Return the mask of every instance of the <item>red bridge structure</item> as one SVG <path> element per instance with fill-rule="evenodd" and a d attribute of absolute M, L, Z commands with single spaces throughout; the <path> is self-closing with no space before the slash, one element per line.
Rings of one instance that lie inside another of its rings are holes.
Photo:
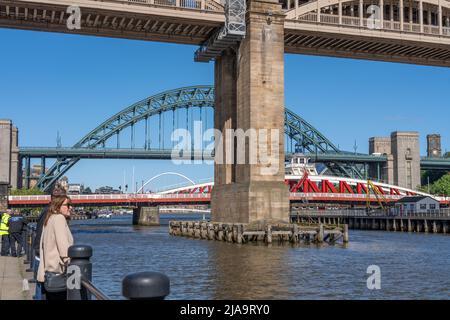
<path fill-rule="evenodd" d="M 313 176 L 300 178 L 287 175 L 285 181 L 290 190 L 290 203 L 321 203 L 351 205 L 365 204 L 368 200 L 372 203 L 378 203 L 377 196 L 373 189 L 369 187 L 367 181 L 349 178 L 329 176 Z M 144 206 L 154 206 L 168 204 L 209 204 L 211 192 L 215 183 L 210 182 L 186 186 L 155 193 L 105 194 L 81 195 L 70 195 L 73 205 L 80 206 L 110 206 L 114 205 L 139 207 Z M 415 196 L 419 195 L 430 196 L 439 200 L 442 205 L 450 205 L 450 197 L 437 197 L 424 193 L 392 185 L 377 182 L 373 184 L 377 190 L 377 194 L 382 196 L 384 202 L 394 202 L 406 196 Z M 8 196 L 8 203 L 10 207 L 34 207 L 47 205 L 50 201 L 50 195 L 33 195 L 31 196 Z"/>

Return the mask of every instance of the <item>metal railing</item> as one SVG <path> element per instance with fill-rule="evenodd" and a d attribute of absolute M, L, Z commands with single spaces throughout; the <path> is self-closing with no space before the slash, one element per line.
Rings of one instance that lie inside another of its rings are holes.
<path fill-rule="evenodd" d="M 212 196 L 208 193 L 176 193 L 154 194 L 118 194 L 96 195 L 70 195 L 70 197 L 74 203 L 78 202 L 101 201 L 107 202 L 108 200 L 115 201 L 120 201 L 128 203 L 138 202 L 147 200 L 150 201 L 180 199 L 201 199 L 208 200 Z M 367 199 L 367 194 L 337 193 L 291 193 L 290 196 L 291 200 L 303 200 L 301 199 L 310 200 L 324 198 L 333 200 L 334 199 L 356 200 L 363 201 Z M 9 202 L 14 202 L 26 201 L 40 203 L 44 204 L 50 202 L 50 196 L 42 195 L 40 196 L 9 196 Z M 405 195 L 391 195 L 387 194 L 383 196 L 386 200 L 396 201 L 405 197 Z M 450 197 L 444 197 L 434 196 L 435 199 L 441 202 L 450 202 Z M 371 193 L 370 200 L 373 201 L 377 201 L 375 195 Z"/>
<path fill-rule="evenodd" d="M 333 199 L 337 198 L 352 199 L 363 199 L 363 200 L 367 199 L 367 195 L 365 194 L 340 193 L 291 193 L 291 198 L 306 198 L 328 198 Z M 383 195 L 383 197 L 389 200 L 397 200 L 401 199 L 405 197 L 405 195 Z M 370 194 L 370 199 L 373 200 L 377 201 L 376 200 L 375 194 Z"/>
<path fill-rule="evenodd" d="M 101 291 L 93 284 L 88 280 L 86 279 L 81 279 L 81 283 L 84 288 L 91 294 L 95 297 L 96 300 L 111 300 L 110 297 L 105 294 Z"/>
<path fill-rule="evenodd" d="M 99 300 L 111 300 L 111 298 L 103 292 L 92 283 L 92 264 L 90 260 L 93 251 L 90 246 L 80 245 L 73 245 L 68 250 L 70 262 L 67 268 L 67 300 L 93 300 L 92 298 Z M 138 299 L 142 300 L 146 299 L 159 300 L 165 299 L 170 293 L 170 280 L 165 274 L 154 272 L 141 272 L 127 275 L 122 281 L 122 295 L 127 299 L 131 300 Z M 36 240 L 36 224 L 29 223 L 24 233 L 25 241 L 25 248 L 26 259 L 23 264 L 30 264 L 30 268 L 25 271 L 30 272 L 34 272 L 33 279 L 27 280 L 32 283 L 37 283 L 37 271 L 35 267 L 35 255 L 34 244 Z"/>
<path fill-rule="evenodd" d="M 342 15 L 340 18 L 336 15 L 321 13 L 319 22 L 317 13 L 309 12 L 297 18 L 297 21 L 329 24 L 336 25 L 341 25 L 368 28 L 368 25 L 376 23 L 377 21 L 367 18 L 363 18 L 362 20 L 358 17 L 346 16 Z M 423 29 L 421 33 L 421 25 L 417 23 L 403 22 L 403 32 L 420 33 L 440 36 L 440 30 L 439 26 L 431 25 L 423 25 Z M 401 31 L 401 25 L 399 21 L 384 20 L 383 23 L 382 28 L 374 28 L 378 29 L 396 31 Z M 450 27 L 444 26 L 442 28 L 442 35 L 446 36 L 450 36 Z M 380 26 L 382 21 L 378 20 Z"/>
<path fill-rule="evenodd" d="M 386 212 L 382 211 L 368 211 L 364 209 L 350 209 L 346 210 L 298 210 L 291 213 L 291 216 L 310 217 L 367 217 L 371 218 L 376 217 L 407 218 L 450 218 L 450 209 L 430 210 L 426 212 L 422 212 L 410 211 L 403 212 L 396 210 L 391 210 Z"/>
<path fill-rule="evenodd" d="M 224 12 L 223 6 L 222 6 L 219 1 L 209 0 L 100 0 L 106 2 L 126 3 L 142 5 L 153 6 L 170 7 L 174 7 L 186 9 L 193 9 L 209 11 L 215 11 Z M 101 1 L 99 0 L 90 0 L 93 1 Z"/>
<path fill-rule="evenodd" d="M 23 236 L 25 256 L 24 264 L 29 264 L 29 269 L 25 270 L 28 272 L 35 272 L 35 271 L 33 267 L 34 265 L 35 257 L 35 253 L 34 249 L 35 241 L 37 241 L 36 236 L 36 227 L 37 229 L 36 223 L 28 223 L 25 230 L 23 232 Z M 35 273 L 34 278 L 30 282 L 34 283 L 36 278 L 37 274 Z"/>
<path fill-rule="evenodd" d="M 93 253 L 92 247 L 84 245 L 73 245 L 68 250 L 68 254 L 70 262 L 67 268 L 67 300 L 92 300 L 92 296 L 97 300 L 111 300 L 111 298 L 104 293 L 92 283 L 92 264 L 90 260 Z M 170 281 L 168 277 L 162 273 L 152 272 L 143 272 L 127 275 L 122 282 L 122 295 L 126 298 L 131 300 L 136 299 L 143 299 L 162 300 L 170 294 Z"/>

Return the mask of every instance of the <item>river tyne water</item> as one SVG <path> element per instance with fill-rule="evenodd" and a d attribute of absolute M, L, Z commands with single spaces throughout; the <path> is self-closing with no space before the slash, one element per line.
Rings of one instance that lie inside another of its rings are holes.
<path fill-rule="evenodd" d="M 126 274 L 143 271 L 157 271 L 167 274 L 171 281 L 171 293 L 167 299 L 335 299 L 450 299 L 450 235 L 441 235 L 375 231 L 350 231 L 350 244 L 346 247 L 324 245 L 320 247 L 313 245 L 294 246 L 290 244 L 272 246 L 248 244 L 242 245 L 172 236 L 168 234 L 168 220 L 200 220 L 202 215 L 162 215 L 160 227 L 133 227 L 131 215 L 108 219 L 74 221 L 70 223 L 76 244 L 86 244 L 93 247 L 93 283 L 113 299 L 121 299 L 121 280 Z M 371 290 L 367 289 L 367 269 L 372 264 L 381 268 L 381 290 Z"/>

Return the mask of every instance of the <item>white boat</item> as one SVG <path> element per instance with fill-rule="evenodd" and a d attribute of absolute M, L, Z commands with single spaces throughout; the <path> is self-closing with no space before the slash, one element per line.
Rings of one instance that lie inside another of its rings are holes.
<path fill-rule="evenodd" d="M 286 164 L 285 168 L 286 172 L 286 175 L 302 177 L 306 174 L 305 173 L 309 176 L 317 176 L 319 175 L 316 168 L 315 164 L 311 164 L 310 162 L 310 158 L 302 154 L 295 154 L 291 160 L 290 163 Z"/>
<path fill-rule="evenodd" d="M 101 213 L 96 216 L 99 218 L 110 219 L 112 216 L 112 214 L 110 213 Z"/>

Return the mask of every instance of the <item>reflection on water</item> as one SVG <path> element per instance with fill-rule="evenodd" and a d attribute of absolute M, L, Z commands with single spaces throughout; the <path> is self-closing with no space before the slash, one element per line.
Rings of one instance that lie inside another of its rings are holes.
<path fill-rule="evenodd" d="M 115 299 L 121 299 L 121 280 L 126 274 L 142 271 L 158 271 L 167 274 L 171 280 L 171 294 L 168 299 L 446 299 L 450 298 L 450 236 L 366 231 L 350 231 L 350 243 L 346 249 L 340 246 L 293 246 L 289 244 L 267 246 L 254 244 L 240 245 L 211 241 L 168 236 L 168 220 L 199 220 L 202 216 L 166 215 L 161 218 L 162 227 L 132 227 L 130 216 L 103 220 L 87 220 L 70 222 L 76 244 L 90 244 L 94 249 L 94 284 Z M 378 265 L 381 269 L 381 291 L 369 291 L 366 286 L 367 275 L 366 270 L 369 265 Z"/>

